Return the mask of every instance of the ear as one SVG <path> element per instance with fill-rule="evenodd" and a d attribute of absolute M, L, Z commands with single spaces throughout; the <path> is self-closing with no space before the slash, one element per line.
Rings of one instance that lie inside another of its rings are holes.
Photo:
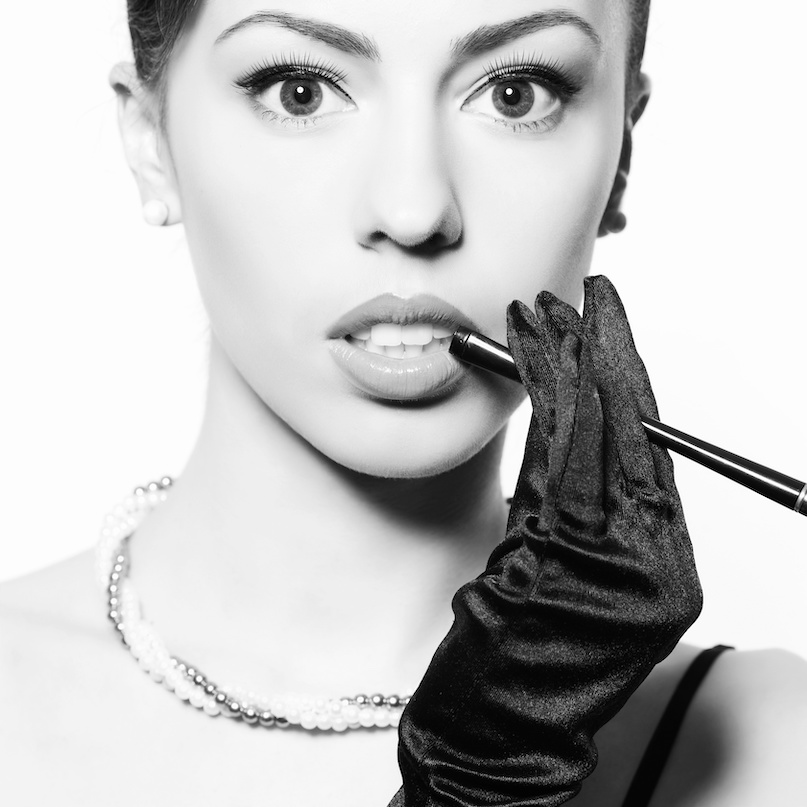
<path fill-rule="evenodd" d="M 109 78 L 110 84 L 117 94 L 118 104 L 118 121 L 126 158 L 135 178 L 143 205 L 151 201 L 162 201 L 168 208 L 167 224 L 174 224 L 181 221 L 180 199 L 168 149 L 160 123 L 157 103 L 153 93 L 142 85 L 133 64 L 123 61 L 112 68 Z"/>
<path fill-rule="evenodd" d="M 608 234 L 621 232 L 627 224 L 627 219 L 620 209 L 622 201 L 627 185 L 628 175 L 630 170 L 632 153 L 632 130 L 644 112 L 650 97 L 651 88 L 649 79 L 645 74 L 641 73 L 632 96 L 632 102 L 627 106 L 625 120 L 622 148 L 617 172 L 609 199 L 597 234 L 601 237 Z"/>

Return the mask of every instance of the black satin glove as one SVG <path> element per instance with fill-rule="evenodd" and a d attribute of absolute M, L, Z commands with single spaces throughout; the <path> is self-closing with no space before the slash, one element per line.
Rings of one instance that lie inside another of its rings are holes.
<path fill-rule="evenodd" d="M 505 539 L 493 553 L 484 573 L 457 591 L 452 603 L 456 618 L 403 715 L 399 734 L 399 761 L 404 784 L 391 803 L 392 807 L 439 805 L 558 805 L 573 797 L 596 764 L 595 732 L 613 717 L 658 662 L 667 656 L 700 612 L 702 597 L 669 456 L 648 442 L 639 415 L 658 416 L 644 365 L 636 352 L 622 304 L 606 277 L 587 279 L 584 316 L 546 292 L 538 296 L 535 314 L 518 301 L 508 308 L 508 340 L 520 374 L 533 402 L 533 416 Z"/>

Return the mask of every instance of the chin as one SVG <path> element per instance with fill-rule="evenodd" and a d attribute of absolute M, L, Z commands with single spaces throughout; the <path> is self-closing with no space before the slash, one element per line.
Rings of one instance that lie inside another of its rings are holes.
<path fill-rule="evenodd" d="M 312 424 L 312 429 L 295 429 L 315 448 L 334 462 L 357 473 L 382 478 L 413 479 L 437 476 L 451 471 L 476 457 L 505 427 L 510 417 L 524 398 L 523 389 L 486 384 L 475 385 L 441 402 L 416 405 L 373 400 L 355 401 L 338 421 L 341 428 L 333 429 L 333 422 Z"/>

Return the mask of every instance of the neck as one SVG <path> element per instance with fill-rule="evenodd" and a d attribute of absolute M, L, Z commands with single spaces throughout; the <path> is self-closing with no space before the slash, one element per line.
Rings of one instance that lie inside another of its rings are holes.
<path fill-rule="evenodd" d="M 145 611 L 171 652 L 188 658 L 211 676 L 231 675 L 233 681 L 265 690 L 318 692 L 335 687 L 346 695 L 363 686 L 378 689 L 416 685 L 452 618 L 449 601 L 457 588 L 483 571 L 488 555 L 504 534 L 506 511 L 498 479 L 503 432 L 466 464 L 438 476 L 419 479 L 383 479 L 356 473 L 326 458 L 273 414 L 244 382 L 214 344 L 205 420 L 197 444 L 169 499 L 141 527 L 132 542 L 133 578 Z"/>

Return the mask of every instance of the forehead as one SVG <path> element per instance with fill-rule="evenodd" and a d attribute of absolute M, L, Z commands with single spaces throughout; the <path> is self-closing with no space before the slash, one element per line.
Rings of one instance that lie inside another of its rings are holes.
<path fill-rule="evenodd" d="M 192 32 L 193 37 L 213 42 L 240 26 L 253 25 L 258 18 L 271 25 L 272 20 L 312 20 L 340 27 L 358 35 L 381 61 L 397 52 L 412 58 L 425 59 L 450 52 L 473 36 L 482 36 L 487 27 L 522 23 L 524 31 L 590 31 L 602 50 L 614 54 L 624 54 L 628 38 L 628 0 L 499 0 L 495 3 L 485 0 L 409 0 L 394 2 L 387 0 L 285 0 L 281 3 L 263 3 L 258 0 L 204 0 Z"/>

